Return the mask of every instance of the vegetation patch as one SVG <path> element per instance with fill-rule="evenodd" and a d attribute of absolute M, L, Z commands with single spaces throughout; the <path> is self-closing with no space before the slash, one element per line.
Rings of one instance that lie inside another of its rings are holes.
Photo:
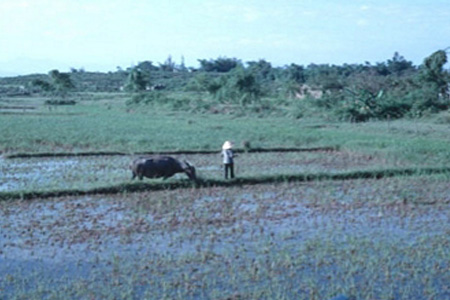
<path fill-rule="evenodd" d="M 76 103 L 76 101 L 74 100 L 46 100 L 45 103 L 47 105 L 75 105 Z"/>

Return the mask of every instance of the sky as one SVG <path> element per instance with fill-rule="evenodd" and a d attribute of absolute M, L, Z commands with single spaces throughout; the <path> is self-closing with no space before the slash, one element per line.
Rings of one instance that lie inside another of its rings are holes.
<path fill-rule="evenodd" d="M 397 52 L 416 65 L 420 65 L 424 58 L 436 51 L 450 47 L 450 0 L 308 0 L 145 0 L 0 0 L 0 77 L 36 73 L 46 73 L 53 69 L 68 71 L 72 68 L 103 72 L 116 71 L 118 67 L 125 69 L 143 61 L 151 61 L 156 65 L 165 61 L 169 56 L 179 65 L 183 59 L 187 67 L 199 67 L 198 59 L 235 58 L 245 62 L 263 59 L 275 66 L 282 66 L 294 63 L 306 66 L 310 64 L 357 64 L 385 62 Z"/>

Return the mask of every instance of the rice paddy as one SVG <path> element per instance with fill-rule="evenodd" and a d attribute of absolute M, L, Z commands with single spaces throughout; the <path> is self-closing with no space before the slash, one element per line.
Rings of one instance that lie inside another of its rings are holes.
<path fill-rule="evenodd" d="M 407 127 L 404 123 L 355 125 L 341 124 L 339 128 L 315 127 L 309 132 L 282 131 L 291 125 L 277 120 L 277 128 L 269 136 L 282 132 L 274 141 L 259 138 L 257 146 L 293 147 L 341 146 L 327 150 L 276 152 L 240 152 L 236 160 L 236 181 L 224 181 L 220 152 L 180 154 L 176 158 L 188 160 L 196 166 L 200 184 L 191 184 L 183 174 L 164 181 L 160 179 L 131 182 L 130 162 L 145 145 L 128 150 L 138 140 L 117 136 L 116 142 L 103 140 L 87 146 L 69 134 L 64 146 L 53 144 L 36 129 L 23 143 L 17 139 L 2 148 L 4 155 L 0 160 L 0 299 L 326 299 L 342 295 L 356 299 L 450 299 L 450 186 L 448 128 L 439 126 L 432 129 Z M 120 155 L 76 156 L 78 149 L 101 151 L 125 151 Z M 190 135 L 162 143 L 161 149 L 179 149 Z M 223 140 L 221 133 L 232 129 L 224 126 L 216 136 L 204 140 L 204 149 L 214 149 L 215 139 Z M 0 117 L 14 123 L 10 127 L 25 129 L 24 124 L 7 114 Z M 84 112 L 68 118 L 84 118 L 85 108 L 63 108 L 69 113 Z M 67 152 L 66 156 L 32 156 L 43 151 Z M 260 120 L 253 120 L 245 131 L 254 137 Z M 88 191 L 83 194 L 72 193 L 56 196 L 58 191 Z M 18 120 L 36 117 L 27 110 Z M 201 149 L 190 141 L 184 149 Z M 31 154 L 23 157 L 7 156 L 19 152 Z M 186 124 L 186 120 L 177 119 L 175 125 Z M 91 192 L 103 188 L 105 193 Z M 248 139 L 245 132 L 239 138 Z"/>
<path fill-rule="evenodd" d="M 450 196 L 448 192 L 448 175 L 396 178 L 376 180 L 331 181 L 201 189 L 182 189 L 170 191 L 135 193 L 123 195 L 75 197 L 30 201 L 1 202 L 0 223 L 2 229 L 1 244 L 0 290 L 8 297 L 39 299 L 68 297 L 79 298 L 220 299 L 247 298 L 280 299 L 326 299 L 341 294 L 352 295 L 359 299 L 444 299 L 449 296 L 449 244 Z"/>

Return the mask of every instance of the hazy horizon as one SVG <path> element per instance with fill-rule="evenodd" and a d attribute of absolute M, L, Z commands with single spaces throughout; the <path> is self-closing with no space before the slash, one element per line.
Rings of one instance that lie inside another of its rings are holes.
<path fill-rule="evenodd" d="M 52 69 L 68 71 L 72 68 L 103 72 L 114 71 L 119 67 L 126 68 L 146 60 L 152 61 L 156 65 L 165 61 L 169 55 L 179 65 L 183 56 L 186 67 L 199 67 L 198 59 L 214 59 L 220 57 L 236 58 L 244 62 L 265 59 L 275 67 L 295 63 L 300 65 L 319 64 L 357 64 L 385 62 L 397 52 L 415 65 L 420 65 L 424 58 L 436 51 L 450 46 L 450 2 L 442 0 L 398 0 L 394 1 L 382 0 L 337 1 L 325 0 L 282 0 L 278 1 L 198 0 L 171 1 L 137 0 L 133 1 L 115 0 L 0 0 L 0 62 L 0 76 L 21 75 L 35 73 L 46 73 Z"/>

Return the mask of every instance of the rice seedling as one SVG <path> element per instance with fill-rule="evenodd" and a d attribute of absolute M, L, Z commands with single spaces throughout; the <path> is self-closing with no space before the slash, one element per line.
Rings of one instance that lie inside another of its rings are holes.
<path fill-rule="evenodd" d="M 380 179 L 287 183 L 234 187 L 135 193 L 112 196 L 73 197 L 25 202 L 0 202 L 1 228 L 7 228 L 8 234 L 0 237 L 3 252 L 0 259 L 9 263 L 0 265 L 1 280 L 0 287 L 8 297 L 57 298 L 63 296 L 107 298 L 139 298 L 143 297 L 181 299 L 248 297 L 291 299 L 328 299 L 338 295 L 352 295 L 359 299 L 408 299 L 447 298 L 449 241 L 447 220 L 449 216 L 448 176 L 437 175 Z M 403 202 L 405 189 L 416 185 L 410 202 Z M 35 272 L 28 272 L 34 256 L 41 262 L 34 267 Z M 64 279 L 55 278 L 50 274 L 62 274 Z"/>

